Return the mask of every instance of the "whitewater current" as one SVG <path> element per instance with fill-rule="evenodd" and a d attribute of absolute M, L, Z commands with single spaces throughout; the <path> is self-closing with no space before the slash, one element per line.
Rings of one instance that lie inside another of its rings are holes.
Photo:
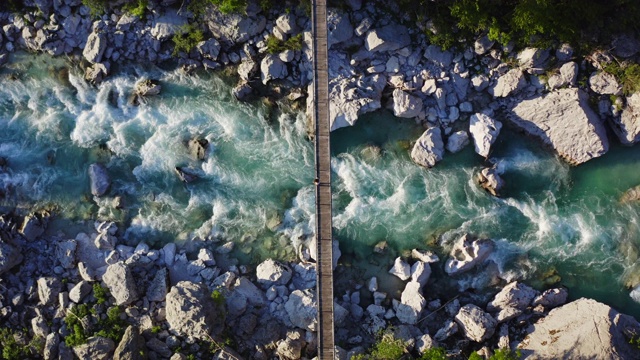
<path fill-rule="evenodd" d="M 0 156 L 7 159 L 8 167 L 0 173 L 0 187 L 6 189 L 0 201 L 3 210 L 23 213 L 44 208 L 54 209 L 56 215 L 50 231 L 69 231 L 86 220 L 117 220 L 124 239 L 133 245 L 141 241 L 156 247 L 170 241 L 233 241 L 238 254 L 255 263 L 267 257 L 293 259 L 296 245 L 312 238 L 314 226 L 313 147 L 307 136 L 307 122 L 305 113 L 282 109 L 261 102 L 241 103 L 232 98 L 230 83 L 220 76 L 206 73 L 187 75 L 178 70 L 133 66 L 119 69 L 99 86 L 87 85 L 80 72 L 62 59 L 22 54 L 0 72 Z M 412 163 L 408 155 L 410 143 L 424 130 L 411 120 L 395 118 L 386 110 L 363 116 L 355 126 L 332 132 L 334 230 L 345 259 L 367 259 L 374 245 L 384 241 L 397 253 L 413 248 L 432 248 L 444 256 L 455 240 L 465 232 L 496 240 L 496 251 L 492 256 L 501 279 L 523 279 L 540 289 L 560 285 L 568 287 L 571 297 L 590 296 L 638 317 L 640 306 L 632 297 L 631 288 L 640 283 L 640 204 L 618 202 L 625 189 L 640 184 L 640 153 L 637 148 L 614 146 L 607 155 L 572 169 L 536 142 L 504 128 L 489 159 L 503 170 L 507 187 L 502 198 L 491 197 L 475 183 L 474 176 L 488 162 L 473 152 L 472 144 L 457 154 L 449 154 L 434 169 L 424 169 Z M 106 197 L 91 197 L 87 168 L 96 161 L 105 165 L 113 182 Z M 128 100 L 136 82 L 144 78 L 160 80 L 162 93 L 134 107 Z M 210 143 L 203 162 L 190 156 L 186 143 L 193 138 L 205 139 Z M 186 185 L 175 175 L 174 167 L 188 167 L 199 179 Z M 483 276 L 475 274 L 461 280 L 465 287 L 483 287 Z"/>

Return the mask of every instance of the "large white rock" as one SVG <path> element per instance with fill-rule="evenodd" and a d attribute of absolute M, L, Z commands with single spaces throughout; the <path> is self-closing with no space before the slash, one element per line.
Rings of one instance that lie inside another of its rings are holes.
<path fill-rule="evenodd" d="M 592 74 L 589 79 L 589 83 L 590 89 L 594 92 L 598 94 L 605 95 L 609 95 L 620 94 L 622 90 L 621 85 L 617 81 L 614 75 L 603 71 L 599 71 Z"/>
<path fill-rule="evenodd" d="M 612 119 L 611 124 L 614 131 L 623 144 L 630 145 L 637 143 L 640 139 L 640 92 L 637 92 L 626 98 L 626 105 L 622 111 L 620 116 L 617 116 Z"/>
<path fill-rule="evenodd" d="M 564 288 L 555 288 L 546 290 L 532 301 L 532 306 L 541 305 L 548 309 L 557 307 L 564 304 L 568 297 L 568 291 Z"/>
<path fill-rule="evenodd" d="M 518 92 L 523 89 L 526 85 L 526 80 L 523 73 L 521 69 L 512 69 L 503 75 L 499 77 L 495 84 L 489 88 L 489 93 L 496 98 L 501 97 L 506 97 Z"/>
<path fill-rule="evenodd" d="M 99 63 L 102 59 L 102 58 L 107 46 L 107 38 L 105 34 L 101 32 L 92 32 L 88 37 L 85 46 L 83 50 L 83 55 L 88 62 L 95 63 Z"/>
<path fill-rule="evenodd" d="M 518 346 L 524 358 L 532 360 L 541 359 L 638 359 L 638 349 L 633 345 L 629 344 L 629 335 L 640 333 L 640 324 L 633 317 L 622 314 L 610 307 L 594 300 L 582 298 L 552 310 L 547 316 L 542 318 L 528 328 L 528 334 Z"/>
<path fill-rule="evenodd" d="M 354 77 L 347 77 L 343 76 L 331 77 L 329 83 L 330 115 L 331 131 L 335 130 L 339 128 L 354 125 L 358 118 L 364 114 L 381 108 L 381 102 L 382 92 L 386 85 L 386 77 L 380 73 L 366 76 L 362 75 Z M 312 108 L 313 102 L 312 91 L 309 91 L 307 106 L 309 113 Z"/>
<path fill-rule="evenodd" d="M 397 276 L 399 278 L 403 281 L 404 281 L 410 278 L 411 274 L 411 270 L 409 264 L 408 264 L 404 261 L 403 261 L 401 257 L 397 257 L 394 262 L 394 264 L 390 270 L 388 272 L 393 275 Z"/>
<path fill-rule="evenodd" d="M 116 346 L 112 340 L 108 338 L 97 336 L 93 336 L 88 338 L 86 344 L 79 345 L 73 348 L 75 355 L 80 359 L 104 360 L 112 358 L 113 352 Z"/>
<path fill-rule="evenodd" d="M 492 312 L 499 311 L 508 307 L 513 307 L 522 310 L 526 309 L 531 304 L 533 300 L 538 294 L 536 290 L 524 284 L 514 281 L 505 286 L 494 298 L 487 306 L 487 311 Z"/>
<path fill-rule="evenodd" d="M 431 268 L 429 264 L 422 261 L 416 261 L 411 267 L 411 277 L 412 281 L 418 282 L 423 286 L 427 284 L 431 274 Z"/>
<path fill-rule="evenodd" d="M 267 287 L 275 284 L 278 285 L 286 285 L 292 277 L 292 273 L 291 269 L 287 266 L 281 263 L 275 261 L 271 259 L 268 259 L 258 265 L 256 271 L 257 281 Z"/>
<path fill-rule="evenodd" d="M 328 42 L 327 46 L 330 47 L 335 44 L 343 42 L 350 39 L 353 35 L 353 27 L 349 19 L 349 15 L 335 10 L 332 8 L 327 10 L 327 29 L 328 35 L 327 42 Z"/>
<path fill-rule="evenodd" d="M 419 317 L 426 305 L 426 301 L 422 294 L 422 285 L 416 281 L 409 281 L 401 295 L 401 300 L 400 305 L 406 305 L 404 306 L 396 306 L 396 317 L 403 323 L 412 325 L 417 323 Z"/>
<path fill-rule="evenodd" d="M 488 339 L 494 334 L 497 323 L 493 317 L 475 305 L 470 304 L 461 307 L 455 318 L 455 320 L 463 334 L 469 339 L 476 342 L 482 342 Z"/>
<path fill-rule="evenodd" d="M 428 168 L 432 167 L 444 157 L 444 145 L 442 139 L 441 131 L 439 127 L 434 127 L 429 129 L 428 129 L 418 138 L 411 151 L 411 159 L 417 164 Z"/>
<path fill-rule="evenodd" d="M 102 278 L 105 284 L 108 288 L 111 294 L 115 299 L 117 305 L 127 305 L 137 300 L 139 296 L 136 283 L 131 271 L 127 265 L 121 261 L 107 267 L 106 271 Z"/>
<path fill-rule="evenodd" d="M 457 241 L 450 253 L 451 258 L 446 261 L 445 266 L 445 271 L 450 275 L 454 275 L 468 271 L 485 261 L 494 249 L 494 244 L 492 240 L 488 239 L 473 239 L 470 235 L 465 234 Z"/>
<path fill-rule="evenodd" d="M 440 67 L 445 68 L 449 67 L 451 65 L 453 58 L 453 53 L 447 50 L 443 50 L 438 46 L 434 45 L 430 45 L 425 49 L 424 57 L 429 61 Z"/>
<path fill-rule="evenodd" d="M 179 15 L 177 10 L 169 8 L 167 8 L 162 16 L 157 17 L 153 22 L 153 26 L 150 30 L 150 34 L 159 41 L 164 41 L 169 39 L 177 33 L 181 32 L 183 27 L 188 24 L 188 19 Z"/>
<path fill-rule="evenodd" d="M 597 114 L 589 107 L 587 94 L 581 90 L 573 88 L 571 89 L 562 89 L 537 98 L 522 101 L 512 108 L 509 120 L 524 131 L 541 139 L 543 143 L 550 146 L 565 160 L 571 164 L 577 165 L 602 155 L 608 151 L 609 145 L 605 128 Z"/>
<path fill-rule="evenodd" d="M 205 17 L 206 23 L 214 38 L 228 46 L 244 43 L 255 36 L 263 32 L 266 26 L 266 19 L 263 15 L 251 14 L 243 15 L 234 13 L 226 14 L 221 13 L 216 7 L 210 6 Z"/>
<path fill-rule="evenodd" d="M 284 34 L 291 34 L 296 32 L 298 28 L 296 21 L 296 17 L 293 13 L 289 12 L 281 15 L 276 19 L 276 25 L 280 31 Z"/>
<path fill-rule="evenodd" d="M 225 311 L 224 304 L 220 304 L 214 301 L 211 296 L 211 292 L 202 284 L 198 284 L 188 281 L 181 281 L 172 287 L 166 298 L 166 319 L 172 330 L 180 334 L 197 338 L 204 340 L 216 335 L 224 328 L 224 317 Z"/>
<path fill-rule="evenodd" d="M 23 256 L 19 248 L 13 245 L 7 243 L 3 241 L 0 241 L 0 275 L 1 275 L 22 262 Z"/>
<path fill-rule="evenodd" d="M 53 303 L 57 299 L 58 295 L 61 291 L 62 285 L 59 279 L 54 277 L 42 277 L 37 280 L 38 295 L 41 304 L 45 305 Z"/>
<path fill-rule="evenodd" d="M 368 51 L 386 52 L 400 49 L 409 45 L 411 41 L 408 30 L 405 26 L 395 24 L 391 24 L 380 28 L 371 30 L 367 33 L 365 41 L 365 46 Z"/>
<path fill-rule="evenodd" d="M 288 300 L 285 304 L 285 309 L 292 324 L 297 327 L 310 331 L 315 332 L 317 328 L 317 303 L 315 297 L 315 291 L 309 290 L 295 290 L 290 295 Z"/>
<path fill-rule="evenodd" d="M 483 113 L 476 113 L 470 117 L 470 121 L 469 130 L 474 141 L 475 149 L 476 153 L 486 158 L 490 154 L 491 146 L 496 140 L 502 127 L 501 122 L 495 120 Z"/>
<path fill-rule="evenodd" d="M 271 54 L 266 56 L 262 59 L 260 68 L 261 70 L 262 83 L 265 85 L 271 80 L 276 79 L 284 79 L 288 74 L 287 66 L 277 55 Z"/>
<path fill-rule="evenodd" d="M 524 69 L 536 68 L 540 68 L 544 67 L 547 60 L 549 56 L 549 51 L 545 49 L 533 48 L 526 48 L 519 53 L 518 52 L 517 58 L 520 64 L 520 67 Z"/>
<path fill-rule="evenodd" d="M 421 113 L 423 108 L 423 104 L 422 100 L 418 97 L 411 95 L 404 91 L 396 88 L 393 92 L 393 107 L 394 115 L 398 117 L 405 118 L 413 118 L 417 116 Z"/>

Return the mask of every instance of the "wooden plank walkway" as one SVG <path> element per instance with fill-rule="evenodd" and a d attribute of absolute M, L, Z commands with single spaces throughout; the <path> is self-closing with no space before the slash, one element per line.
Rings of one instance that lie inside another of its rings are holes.
<path fill-rule="evenodd" d="M 335 356 L 334 339 L 333 294 L 332 220 L 331 180 L 330 159 L 330 129 L 328 87 L 328 60 L 326 0 L 313 0 L 312 14 L 313 58 L 314 75 L 313 88 L 315 100 L 313 118 L 315 126 L 316 198 L 316 231 L 317 253 L 317 284 L 316 288 L 318 303 L 318 360 L 333 360 Z"/>

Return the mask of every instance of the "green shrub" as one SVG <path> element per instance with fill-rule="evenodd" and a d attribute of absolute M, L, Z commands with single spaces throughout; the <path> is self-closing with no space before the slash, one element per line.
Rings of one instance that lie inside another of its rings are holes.
<path fill-rule="evenodd" d="M 89 8 L 91 16 L 94 17 L 100 16 L 106 12 L 107 5 L 107 1 L 105 0 L 82 0 L 83 5 Z"/>
<path fill-rule="evenodd" d="M 368 355 L 358 355 L 352 358 L 358 360 L 394 360 L 401 359 L 406 353 L 405 343 L 399 339 L 395 339 L 392 334 L 386 333 L 372 346 Z"/>
<path fill-rule="evenodd" d="M 93 286 L 93 294 L 97 301 L 97 304 L 101 304 L 105 303 L 108 299 L 108 293 L 107 289 L 103 287 L 98 283 L 94 283 Z"/>
<path fill-rule="evenodd" d="M 132 0 L 134 1 L 128 3 L 123 6 L 122 10 L 128 13 L 133 16 L 138 16 L 136 17 L 141 18 L 144 16 L 147 9 L 148 4 L 148 0 Z"/>
<path fill-rule="evenodd" d="M 507 348 L 503 349 L 499 349 L 495 351 L 493 355 L 488 359 L 490 360 L 518 360 L 522 357 L 520 350 L 516 350 L 515 352 Z"/>
<path fill-rule="evenodd" d="M 447 354 L 445 349 L 441 347 L 433 347 L 424 352 L 422 356 L 418 359 L 423 360 L 447 360 Z"/>
<path fill-rule="evenodd" d="M 175 34 L 172 39 L 175 45 L 173 52 L 174 56 L 182 52 L 188 53 L 200 42 L 204 40 L 204 34 L 200 29 L 193 25 L 187 24 L 180 29 L 180 32 Z"/>
<path fill-rule="evenodd" d="M 271 35 L 266 39 L 267 51 L 270 54 L 274 54 L 279 53 L 286 50 L 295 50 L 293 51 L 301 50 L 303 45 L 303 34 L 301 33 L 291 37 L 285 41 L 283 41 L 273 35 Z"/>
<path fill-rule="evenodd" d="M 94 335 L 105 337 L 110 339 L 117 343 L 119 342 L 123 335 L 126 327 L 126 323 L 120 318 L 120 314 L 122 313 L 122 309 L 118 306 L 114 306 L 107 311 L 107 316 L 105 319 L 101 319 L 98 323 L 99 330 Z"/>
<path fill-rule="evenodd" d="M 622 87 L 623 93 L 628 96 L 640 90 L 640 65 L 635 63 L 631 64 L 620 64 L 615 61 L 613 61 L 604 66 L 603 70 L 608 73 L 614 75 Z"/>
<path fill-rule="evenodd" d="M 245 0 L 193 0 L 187 5 L 187 9 L 193 13 L 197 17 L 203 16 L 206 12 L 207 7 L 214 5 L 223 13 L 227 14 L 230 13 L 245 13 L 247 4 Z"/>
<path fill-rule="evenodd" d="M 81 304 L 70 309 L 65 317 L 64 321 L 70 333 L 66 336 L 64 340 L 67 346 L 72 347 L 80 345 L 85 343 L 88 337 L 82 325 L 82 319 L 91 315 L 88 306 L 85 304 Z"/>

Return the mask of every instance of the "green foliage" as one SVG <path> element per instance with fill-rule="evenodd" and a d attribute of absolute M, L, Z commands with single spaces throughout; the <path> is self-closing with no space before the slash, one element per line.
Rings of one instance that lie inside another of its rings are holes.
<path fill-rule="evenodd" d="M 392 334 L 386 333 L 374 344 L 370 350 L 368 355 L 358 355 L 352 358 L 358 360 L 394 360 L 401 359 L 406 353 L 405 343 L 399 339 L 395 339 Z"/>
<path fill-rule="evenodd" d="M 298 51 L 302 49 L 303 43 L 303 34 L 301 33 L 291 37 L 285 41 L 283 41 L 276 37 L 272 35 L 269 36 L 266 41 L 267 47 L 267 52 L 271 54 L 275 54 L 287 50 L 291 50 Z"/>
<path fill-rule="evenodd" d="M 67 314 L 64 320 L 70 333 L 64 340 L 67 346 L 72 347 L 86 343 L 88 337 L 82 325 L 83 318 L 90 316 L 90 312 L 88 306 L 85 304 L 81 304 L 70 309 Z"/>
<path fill-rule="evenodd" d="M 98 321 L 95 331 L 91 332 L 84 328 L 83 324 L 91 320 L 92 315 L 94 308 L 90 310 L 86 304 L 82 304 L 70 309 L 64 320 L 70 333 L 64 339 L 67 346 L 72 347 L 84 344 L 90 336 L 100 336 L 112 339 L 116 344 L 121 339 L 125 329 L 126 323 L 119 318 L 122 311 L 119 306 L 112 307 L 107 312 L 107 317 Z"/>
<path fill-rule="evenodd" d="M 225 302 L 225 299 L 222 293 L 218 290 L 214 290 L 211 295 L 211 297 L 216 305 L 219 306 L 224 306 Z"/>
<path fill-rule="evenodd" d="M 128 3 L 123 6 L 122 10 L 128 13 L 133 16 L 137 16 L 138 18 L 142 18 L 144 15 L 147 9 L 148 4 L 148 0 L 132 0 L 134 1 Z"/>
<path fill-rule="evenodd" d="M 21 331 L 14 331 L 8 328 L 0 328 L 0 347 L 1 351 L 0 355 L 0 359 L 7 360 L 21 360 L 27 358 L 35 358 L 45 344 L 42 338 L 37 336 L 32 339 L 28 343 L 24 344 L 17 340 L 17 338 L 26 338 L 28 330 L 24 329 Z"/>
<path fill-rule="evenodd" d="M 209 6 L 214 5 L 223 13 L 227 14 L 232 13 L 245 13 L 247 4 L 245 0 L 193 0 L 187 5 L 187 9 L 193 13 L 197 17 L 203 16 L 206 12 L 206 10 Z"/>
<path fill-rule="evenodd" d="M 422 356 L 418 359 L 421 360 L 447 360 L 446 350 L 444 348 L 440 347 L 433 347 L 424 352 Z"/>
<path fill-rule="evenodd" d="M 204 40 L 204 35 L 202 31 L 195 26 L 191 24 L 187 24 L 180 29 L 180 32 L 175 34 L 172 39 L 175 45 L 173 52 L 174 56 L 182 52 L 188 53 L 200 42 Z"/>
<path fill-rule="evenodd" d="M 468 359 L 469 360 L 484 360 L 484 358 L 476 352 L 472 352 L 474 353 L 471 353 Z"/>
<path fill-rule="evenodd" d="M 640 65 L 635 63 L 629 64 L 620 64 L 616 61 L 612 61 L 604 66 L 604 71 L 615 76 L 617 80 L 621 85 L 624 94 L 628 96 L 640 90 Z"/>
<path fill-rule="evenodd" d="M 84 5 L 89 8 L 91 16 L 94 17 L 100 16 L 106 12 L 107 4 L 107 0 L 82 0 L 83 5 Z"/>
<path fill-rule="evenodd" d="M 640 2 L 633 0 L 612 0 L 608 1 L 594 0 L 569 1 L 563 0 L 443 0 L 436 1 L 421 0 L 417 2 L 409 0 L 398 0 L 401 5 L 407 5 L 416 10 L 412 12 L 417 18 L 428 17 L 434 25 L 428 33 L 432 42 L 447 49 L 459 41 L 473 41 L 478 35 L 486 34 L 492 39 L 504 44 L 512 40 L 522 47 L 530 45 L 545 46 L 557 41 L 568 42 L 577 48 L 590 47 L 608 42 L 613 34 L 635 31 L 638 27 L 630 20 L 640 16 Z"/>
<path fill-rule="evenodd" d="M 151 328 L 151 332 L 154 334 L 155 334 L 159 333 L 162 329 L 162 327 L 160 326 L 154 326 Z"/>
<path fill-rule="evenodd" d="M 494 354 L 488 359 L 490 360 L 518 360 L 522 357 L 520 350 L 516 350 L 515 352 L 507 348 L 503 348 L 505 349 L 501 349 L 495 350 Z"/>
<path fill-rule="evenodd" d="M 105 319 L 101 319 L 98 323 L 100 330 L 95 333 L 94 335 L 105 337 L 111 339 L 116 343 L 118 343 L 122 337 L 126 328 L 126 324 L 120 317 L 122 310 L 119 306 L 111 307 L 107 312 L 107 316 Z"/>
<path fill-rule="evenodd" d="M 98 283 L 97 282 L 93 284 L 93 294 L 97 301 L 97 304 L 101 304 L 105 303 L 108 299 L 108 293 L 107 289 L 103 287 Z"/>

